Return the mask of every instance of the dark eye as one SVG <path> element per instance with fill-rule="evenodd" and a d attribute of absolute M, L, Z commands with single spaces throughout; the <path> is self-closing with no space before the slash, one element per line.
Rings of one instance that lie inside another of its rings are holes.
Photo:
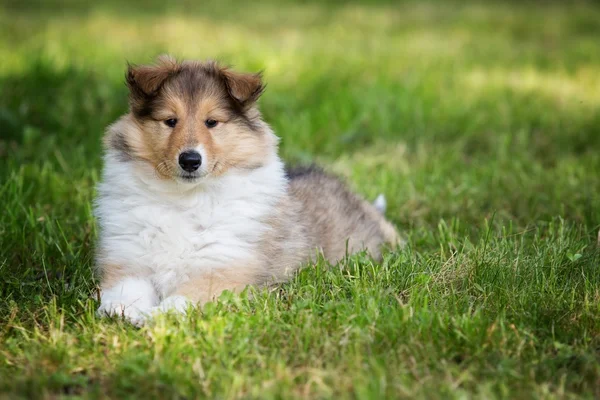
<path fill-rule="evenodd" d="M 205 124 L 207 128 L 211 128 L 215 127 L 218 123 L 218 121 L 211 119 L 207 119 L 205 122 Z"/>
<path fill-rule="evenodd" d="M 173 118 L 163 121 L 168 127 L 173 128 L 175 127 L 177 123 L 177 119 Z"/>

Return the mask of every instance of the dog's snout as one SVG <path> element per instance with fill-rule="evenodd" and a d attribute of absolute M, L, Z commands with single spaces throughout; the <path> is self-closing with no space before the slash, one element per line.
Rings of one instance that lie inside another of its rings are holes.
<path fill-rule="evenodd" d="M 197 170 L 201 165 L 202 161 L 202 157 L 198 152 L 194 151 L 184 151 L 179 156 L 179 164 L 183 170 L 189 172 L 193 172 Z"/>

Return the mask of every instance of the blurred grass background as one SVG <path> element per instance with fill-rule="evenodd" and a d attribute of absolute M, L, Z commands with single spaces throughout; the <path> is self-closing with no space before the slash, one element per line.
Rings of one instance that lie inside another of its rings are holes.
<path fill-rule="evenodd" d="M 95 283 L 91 273 L 95 229 L 90 206 L 101 165 L 100 138 L 106 126 L 127 110 L 127 95 L 124 80 L 126 62 L 147 63 L 163 52 L 182 58 L 213 58 L 247 71 L 263 70 L 269 88 L 260 102 L 265 118 L 282 138 L 281 153 L 288 162 L 316 161 L 347 178 L 355 189 L 370 198 L 383 191 L 388 197 L 389 217 L 410 240 L 410 253 L 391 255 L 379 272 L 395 277 L 387 282 L 364 275 L 351 293 L 365 301 L 382 296 L 380 307 L 352 310 L 367 319 L 358 323 L 349 311 L 339 311 L 337 322 L 319 320 L 325 332 L 355 328 L 368 336 L 368 313 L 390 313 L 390 335 L 399 334 L 398 324 L 405 324 L 406 344 L 417 348 L 428 340 L 421 336 L 422 322 L 408 322 L 401 307 L 390 305 L 388 296 L 405 298 L 426 319 L 437 312 L 460 325 L 474 316 L 464 340 L 473 344 L 482 330 L 501 325 L 528 331 L 537 354 L 520 355 L 518 334 L 489 352 L 473 345 L 473 363 L 460 364 L 446 353 L 470 351 L 445 339 L 458 334 L 443 323 L 437 327 L 438 341 L 430 356 L 408 350 L 392 362 L 384 357 L 401 347 L 401 337 L 362 357 L 356 349 L 356 365 L 393 365 L 411 370 L 412 360 L 424 369 L 398 381 L 389 370 L 374 368 L 363 386 L 350 384 L 362 374 L 333 349 L 318 356 L 309 348 L 302 354 L 324 359 L 322 364 L 301 363 L 300 378 L 263 388 L 265 379 L 276 379 L 278 364 L 299 351 L 291 345 L 258 374 L 247 361 L 228 392 L 220 374 L 235 376 L 235 361 L 223 354 L 223 367 L 203 394 L 229 397 L 292 394 L 299 397 L 328 396 L 474 395 L 505 396 L 511 393 L 543 397 L 598 394 L 598 282 L 599 255 L 595 243 L 600 219 L 600 8 L 595 2 L 511 1 L 205 1 L 11 1 L 0 3 L 0 280 L 0 339 L 10 344 L 0 348 L 1 372 L 21 376 L 13 381 L 0 379 L 6 391 L 22 392 L 35 381 L 48 396 L 84 378 L 73 371 L 85 357 L 65 351 L 68 362 L 51 352 L 53 333 L 67 329 L 69 337 L 91 352 L 86 380 L 79 387 L 105 387 L 99 393 L 117 395 L 127 393 L 125 380 L 110 384 L 103 380 L 112 367 L 99 367 L 102 354 L 119 353 L 113 339 L 135 342 L 148 333 L 96 321 L 90 316 Z M 356 284 L 341 272 L 326 279 L 309 270 L 283 290 L 302 299 L 304 287 L 329 288 Z M 345 296 L 325 299 L 312 292 L 304 299 L 322 314 L 332 304 L 345 304 Z M 252 314 L 261 306 L 246 302 L 237 316 L 221 310 L 214 315 L 234 321 Z M 178 377 L 156 376 L 157 386 L 178 387 L 188 379 L 184 373 Z M 327 368 L 348 373 L 350 382 L 337 383 Z M 113 345 L 94 347 L 99 330 L 113 341 Z M 141 362 L 141 380 L 152 365 L 167 368 L 151 359 Z M 260 320 L 270 331 L 288 335 L 279 324 Z M 61 318 L 80 323 L 71 329 L 55 327 Z M 284 306 L 265 295 L 271 313 Z M 121 358 L 120 366 L 137 365 L 134 356 Z M 318 347 L 324 331 L 311 332 Z M 196 350 L 205 356 L 210 346 L 199 344 Z M 372 382 L 388 382 L 383 390 Z M 356 265 L 371 265 L 360 257 Z M 555 361 L 564 352 L 565 364 Z M 504 377 L 494 384 L 493 373 Z M 173 390 L 174 395 L 197 393 Z M 522 261 L 528 272 L 517 271 Z M 244 342 L 244 328 L 236 340 Z"/>

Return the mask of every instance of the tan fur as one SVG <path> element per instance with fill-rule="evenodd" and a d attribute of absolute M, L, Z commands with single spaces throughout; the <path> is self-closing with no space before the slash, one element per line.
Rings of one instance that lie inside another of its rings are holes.
<path fill-rule="evenodd" d="M 127 74 L 131 112 L 120 119 L 108 130 L 105 139 L 105 146 L 118 153 L 123 160 L 151 165 L 156 172 L 157 179 L 176 179 L 178 175 L 177 157 L 183 149 L 202 145 L 207 153 L 208 172 L 213 176 L 225 174 L 231 168 L 251 170 L 260 167 L 277 148 L 277 141 L 263 121 L 255 103 L 264 89 L 260 74 L 246 74 L 234 72 L 213 62 L 202 63 L 190 61 L 180 63 L 169 57 L 161 57 L 157 64 L 149 66 L 130 66 Z M 338 179 L 316 168 L 297 168 L 288 171 L 288 187 L 286 193 L 265 221 L 270 229 L 261 237 L 256 258 L 245 263 L 191 277 L 186 283 L 176 289 L 175 294 L 183 295 L 196 302 L 206 302 L 226 289 L 239 291 L 248 285 L 260 285 L 285 280 L 302 265 L 312 260 L 319 250 L 332 263 L 351 253 L 366 249 L 374 258 L 381 258 L 381 249 L 386 243 L 393 247 L 401 241 L 396 230 L 374 206 L 352 192 Z M 127 275 L 125 267 L 117 265 L 99 265 L 103 272 L 102 287 L 110 287 Z M 164 120 L 177 117 L 177 125 L 173 128 L 166 126 Z M 214 128 L 207 128 L 204 122 L 212 118 L 220 123 Z"/>
<path fill-rule="evenodd" d="M 223 68 L 222 72 L 226 80 L 227 80 L 231 95 L 243 104 L 247 104 L 256 100 L 261 95 L 264 88 L 260 74 L 246 74 L 233 71 L 227 68 Z"/>
<path fill-rule="evenodd" d="M 156 92 L 167 78 L 180 70 L 181 66 L 171 57 L 167 55 L 158 57 L 156 65 L 141 66 L 134 68 L 130 68 L 128 72 L 128 78 L 137 85 L 144 94 L 152 94 Z"/>
<path fill-rule="evenodd" d="M 221 269 L 191 277 L 185 284 L 176 289 L 174 295 L 179 295 L 184 296 L 194 303 L 204 303 L 213 300 L 226 290 L 238 293 L 244 290 L 248 285 L 261 284 L 265 283 L 262 279 L 262 269 L 260 265 L 245 264 L 245 265 L 234 266 L 230 269 Z"/>
<path fill-rule="evenodd" d="M 129 270 L 120 265 L 114 264 L 102 265 L 101 285 L 100 286 L 101 289 L 108 289 L 114 286 L 120 281 L 125 278 L 129 276 Z"/>

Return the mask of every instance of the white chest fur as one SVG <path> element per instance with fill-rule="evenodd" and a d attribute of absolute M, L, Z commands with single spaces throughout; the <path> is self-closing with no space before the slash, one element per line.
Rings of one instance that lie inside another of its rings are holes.
<path fill-rule="evenodd" d="M 196 187 L 190 187 L 184 184 L 162 182 L 152 176 L 152 171 L 136 169 L 135 164 L 120 161 L 109 153 L 105 159 L 105 168 L 102 182 L 99 186 L 96 212 L 100 227 L 100 263 L 119 266 L 131 271 L 132 276 L 147 276 L 163 297 L 168 296 L 174 287 L 193 274 L 207 270 L 229 267 L 255 256 L 260 238 L 269 227 L 267 220 L 285 192 L 287 185 L 281 161 L 276 158 L 265 166 L 252 171 L 230 172 L 220 178 L 208 180 Z"/>

